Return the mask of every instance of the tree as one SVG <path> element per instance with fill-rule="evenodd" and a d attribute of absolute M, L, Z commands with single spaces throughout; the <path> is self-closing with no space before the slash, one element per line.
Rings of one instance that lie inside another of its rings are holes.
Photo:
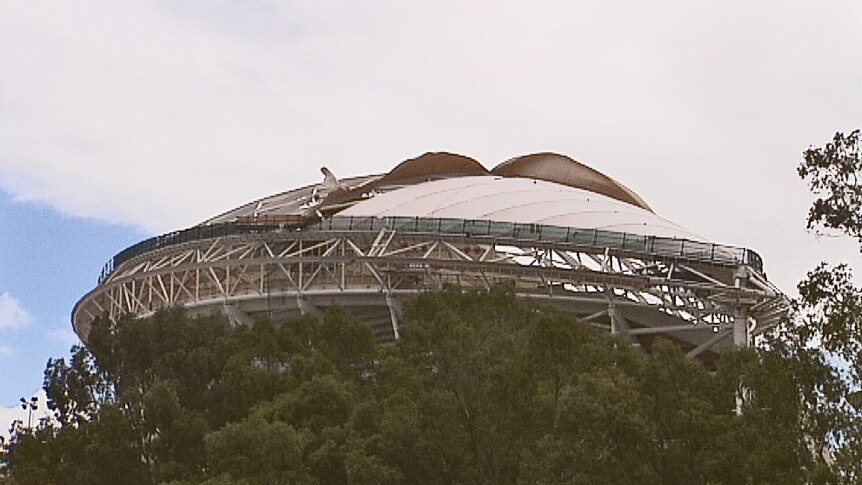
<path fill-rule="evenodd" d="M 841 376 L 840 383 L 823 389 L 824 394 L 831 392 L 831 415 L 840 417 L 840 423 L 830 437 L 836 460 L 846 479 L 852 482 L 862 480 L 862 431 L 862 395 L 859 390 L 862 373 L 862 289 L 854 284 L 852 270 L 848 264 L 833 266 L 822 263 L 812 270 L 798 286 L 800 297 L 794 304 L 798 318 L 784 328 L 781 337 L 782 343 L 801 354 L 814 348 L 822 348 L 831 359 L 826 365 L 837 369 Z M 819 232 L 834 231 L 857 239 L 862 250 L 862 141 L 858 128 L 846 136 L 839 132 L 823 147 L 812 147 L 805 151 L 798 172 L 817 197 L 809 211 L 808 228 Z"/>
<path fill-rule="evenodd" d="M 581 323 L 572 315 L 515 298 L 510 289 L 466 293 L 452 288 L 419 296 L 407 305 L 401 342 L 377 347 L 369 328 L 341 311 L 330 312 L 322 322 L 308 318 L 235 327 L 210 319 L 192 319 L 177 311 L 157 314 L 153 319 L 98 323 L 97 340 L 70 360 L 52 360 L 45 375 L 56 420 L 44 420 L 33 431 L 19 426 L 1 459 L 19 483 L 261 483 L 647 483 L 806 483 L 838 481 L 836 470 L 811 448 L 812 437 L 832 436 L 845 417 L 826 396 L 840 395 L 840 381 L 819 361 L 786 346 L 726 353 L 712 369 L 686 357 L 673 343 L 658 341 L 649 356 L 622 339 Z M 753 394 L 742 416 L 735 414 L 734 398 L 740 374 Z"/>
<path fill-rule="evenodd" d="M 803 153 L 804 160 L 797 169 L 799 176 L 808 183 L 811 190 L 817 197 L 809 211 L 808 222 L 808 229 L 826 228 L 839 231 L 856 238 L 862 245 L 862 187 L 860 177 L 862 173 L 862 140 L 860 140 L 860 130 L 856 129 L 846 136 L 839 132 L 835 134 L 832 141 L 823 147 L 811 147 Z"/>

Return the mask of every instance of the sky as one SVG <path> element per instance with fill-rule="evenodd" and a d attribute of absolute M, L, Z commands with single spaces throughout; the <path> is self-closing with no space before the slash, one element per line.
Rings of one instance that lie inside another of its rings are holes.
<path fill-rule="evenodd" d="M 806 147 L 825 144 L 835 132 L 862 128 L 862 62 L 862 5 L 857 1 L 804 2 L 796 1 L 434 1 L 122 0 L 52 1 L 0 0 L 0 407 L 13 408 L 18 399 L 38 391 L 47 359 L 66 356 L 76 340 L 68 320 L 73 303 L 93 287 L 102 265 L 117 251 L 145 237 L 188 226 L 260 196 L 319 181 L 322 164 L 341 177 L 386 171 L 401 161 L 428 151 L 449 151 L 470 155 L 490 167 L 513 156 L 540 151 L 566 153 L 623 182 L 643 197 L 659 214 L 717 242 L 752 248 L 764 256 L 768 277 L 788 293 L 820 261 L 860 263 L 854 241 L 833 237 L 815 238 L 803 228 L 811 196 L 794 171 Z"/>

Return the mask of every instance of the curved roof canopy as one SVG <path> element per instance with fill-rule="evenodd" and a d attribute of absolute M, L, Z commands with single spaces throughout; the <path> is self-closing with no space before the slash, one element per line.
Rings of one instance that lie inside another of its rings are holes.
<path fill-rule="evenodd" d="M 385 190 L 390 187 L 419 183 L 432 179 L 470 175 L 488 175 L 488 170 L 473 158 L 447 152 L 428 152 L 417 157 L 403 161 L 386 174 L 366 184 L 357 185 L 345 190 L 334 191 L 327 196 L 321 209 L 326 215 L 331 215 L 342 209 L 344 205 L 363 198 L 363 194 Z M 326 206 L 334 206 L 334 211 L 327 210 Z"/>
<path fill-rule="evenodd" d="M 702 237 L 639 206 L 584 189 L 554 182 L 517 177 L 481 176 L 466 176 L 424 182 L 383 193 L 359 202 L 339 213 L 345 216 L 386 217 L 390 216 L 444 218 L 542 224 L 589 229 L 596 229 L 636 234 L 689 239 L 703 241 Z"/>
<path fill-rule="evenodd" d="M 557 183 L 594 192 L 652 211 L 645 201 L 632 191 L 620 183 L 598 171 L 567 156 L 549 152 L 543 152 L 513 158 L 500 164 L 491 171 L 492 174 L 506 176 L 533 178 Z"/>
<path fill-rule="evenodd" d="M 463 155 L 446 152 L 429 152 L 417 157 L 403 161 L 376 182 L 376 185 L 384 185 L 419 179 L 436 178 L 443 176 L 472 175 L 485 175 L 489 172 L 483 165 L 474 159 Z"/>
<path fill-rule="evenodd" d="M 501 163 L 490 172 L 473 158 L 448 152 L 431 152 L 404 161 L 386 174 L 342 179 L 338 189 L 329 190 L 321 183 L 270 196 L 247 204 L 204 222 L 204 225 L 243 219 L 326 217 L 337 214 L 349 216 L 376 216 L 439 217 L 523 223 L 537 223 L 589 229 L 598 229 L 639 234 L 702 240 L 699 236 L 655 214 L 639 196 L 615 180 L 567 156 L 548 152 L 520 156 Z"/>

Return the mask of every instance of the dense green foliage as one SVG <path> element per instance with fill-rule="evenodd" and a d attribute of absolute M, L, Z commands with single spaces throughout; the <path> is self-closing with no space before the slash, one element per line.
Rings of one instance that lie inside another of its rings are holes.
<path fill-rule="evenodd" d="M 797 169 L 799 176 L 804 179 L 817 197 L 809 210 L 808 229 L 822 228 L 840 231 L 856 238 L 862 243 L 862 187 L 860 177 L 862 173 L 862 135 L 858 129 L 847 135 L 836 133 L 832 141 L 821 147 L 812 147 L 803 153 L 804 160 Z"/>
<path fill-rule="evenodd" d="M 821 420 L 832 411 L 814 408 L 826 384 L 840 387 L 840 381 L 824 367 L 773 351 L 745 350 L 724 355 L 715 371 L 687 358 L 670 342 L 659 343 L 651 355 L 560 312 L 515 299 L 509 290 L 465 294 L 452 289 L 420 296 L 408 305 L 401 342 L 376 347 L 370 329 L 341 311 L 330 312 L 322 323 L 310 318 L 232 328 L 219 319 L 188 319 L 179 311 L 162 312 L 147 320 L 124 320 L 113 326 L 102 320 L 94 327 L 89 348 L 77 348 L 68 363 L 61 359 L 49 363 L 45 383 L 57 422 L 43 422 L 31 432 L 20 427 L 4 459 L 18 484 L 281 483 L 797 483 L 837 481 L 836 472 L 811 446 L 823 442 L 835 423 Z M 742 416 L 735 414 L 735 398 L 741 374 L 752 395 Z"/>
<path fill-rule="evenodd" d="M 862 483 L 862 422 L 859 418 L 862 411 L 862 301 L 862 287 L 855 284 L 850 264 L 829 265 L 824 262 L 808 273 L 806 278 L 798 286 L 800 296 L 796 302 L 796 317 L 784 327 L 778 339 L 796 354 L 816 349 L 827 352 L 833 364 L 841 368 L 844 382 L 848 384 L 848 389 L 840 404 L 845 407 L 845 414 L 854 418 L 846 421 L 843 431 L 836 434 L 835 439 L 839 445 L 834 455 L 851 483 Z M 829 232 L 855 238 L 862 249 L 862 135 L 858 129 L 847 135 L 836 133 L 831 141 L 822 147 L 811 147 L 803 153 L 803 161 L 798 168 L 799 175 L 805 180 L 816 197 L 809 211 L 808 227 L 820 233 Z"/>
<path fill-rule="evenodd" d="M 687 484 L 862 483 L 862 395 L 858 392 L 862 358 L 862 289 L 855 286 L 849 267 L 820 265 L 800 284 L 795 317 L 758 342 L 757 348 L 723 353 L 713 369 L 686 358 L 674 344 L 658 340 L 650 354 L 560 312 L 514 298 L 506 289 L 465 294 L 456 288 L 422 295 L 408 303 L 400 342 L 376 346 L 370 329 L 342 311 L 330 311 L 322 322 L 312 318 L 230 327 L 221 319 L 189 319 L 180 311 L 162 312 L 147 320 L 98 321 L 87 348 L 74 347 L 71 358 L 48 361 L 44 385 L 54 417 L 29 430 L 19 423 L 0 457 L 8 473 L 0 483 L 31 484 L 384 484 L 683 483 Z M 859 133 L 839 134 L 825 147 L 806 150 L 799 173 L 819 196 L 809 215 L 809 226 L 837 230 L 856 238 L 862 237 Z M 746 397 L 737 411 L 737 396 Z"/>

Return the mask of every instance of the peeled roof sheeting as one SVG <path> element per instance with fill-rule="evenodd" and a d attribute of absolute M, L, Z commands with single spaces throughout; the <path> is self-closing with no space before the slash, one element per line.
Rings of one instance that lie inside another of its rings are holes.
<path fill-rule="evenodd" d="M 619 182 L 604 174 L 565 155 L 548 152 L 544 152 L 516 157 L 502 163 L 493 169 L 491 173 L 498 175 L 539 179 L 583 189 L 602 194 L 610 197 L 651 211 L 646 202 L 635 193 Z"/>
<path fill-rule="evenodd" d="M 464 175 L 484 175 L 488 173 L 487 169 L 474 159 L 466 156 L 447 152 L 429 152 L 418 157 L 406 160 L 402 162 L 379 180 L 379 184 L 388 184 L 425 177 L 430 178 L 453 174 Z"/>
<path fill-rule="evenodd" d="M 205 225 L 232 222 L 238 217 L 248 217 L 256 215 L 274 216 L 304 213 L 303 204 L 308 203 L 316 189 L 320 188 L 320 184 L 313 184 L 262 198 L 248 203 L 202 222 L 200 225 Z M 367 176 L 353 177 L 341 180 L 342 183 L 351 188 L 357 187 L 380 178 L 380 174 Z"/>
<path fill-rule="evenodd" d="M 544 224 L 585 229 L 595 229 L 665 237 L 672 237 L 704 241 L 700 236 L 643 208 L 595 192 L 547 181 L 512 177 L 473 176 L 436 180 L 406 187 L 378 195 L 370 199 L 360 202 L 339 214 L 346 216 L 454 218 L 473 220 L 489 220 L 503 222 Z"/>

